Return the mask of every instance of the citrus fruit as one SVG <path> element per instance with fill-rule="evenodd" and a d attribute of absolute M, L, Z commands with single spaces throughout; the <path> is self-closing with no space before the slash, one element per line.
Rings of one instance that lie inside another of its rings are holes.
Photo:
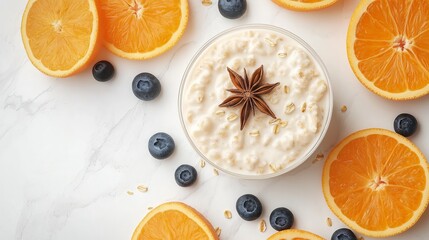
<path fill-rule="evenodd" d="M 169 202 L 160 205 L 149 212 L 143 219 L 136 228 L 131 240 L 160 239 L 189 240 L 217 240 L 219 239 L 215 231 L 212 226 L 201 214 L 191 207 L 183 203 L 177 202 Z"/>
<path fill-rule="evenodd" d="M 303 230 L 293 229 L 289 229 L 287 230 L 279 231 L 268 238 L 268 240 L 323 240 L 325 239 L 317 235 Z"/>
<path fill-rule="evenodd" d="M 396 100 L 414 99 L 429 93 L 429 1 L 419 0 L 412 1 L 406 0 L 394 0 L 390 1 L 374 0 L 362 0 L 354 12 L 349 25 L 347 40 L 347 49 L 349 62 L 356 76 L 365 87 L 384 98 Z"/>
<path fill-rule="evenodd" d="M 98 36 L 98 18 L 96 6 L 94 0 L 29 0 L 23 15 L 21 28 L 22 40 L 28 56 L 33 65 L 45 74 L 56 77 L 67 77 L 81 70 L 86 67 L 94 54 L 95 49 Z"/>
<path fill-rule="evenodd" d="M 429 197 L 428 179 L 429 177 L 428 164 L 424 156 L 414 144 L 406 138 L 396 133 L 382 129 L 367 129 L 353 133 L 341 141 L 330 153 L 324 165 L 322 180 L 323 191 L 327 204 L 337 217 L 354 230 L 365 235 L 375 237 L 384 237 L 396 235 L 408 229 L 416 223 L 428 205 Z"/>
<path fill-rule="evenodd" d="M 148 59 L 160 55 L 174 46 L 183 34 L 188 22 L 188 0 L 98 0 L 98 1 L 104 36 L 105 45 L 110 51 L 119 56 L 130 59 Z"/>
<path fill-rule="evenodd" d="M 339 0 L 272 0 L 272 1 L 280 6 L 291 10 L 300 11 L 306 11 L 317 10 L 325 8 L 330 6 L 337 2 Z"/>

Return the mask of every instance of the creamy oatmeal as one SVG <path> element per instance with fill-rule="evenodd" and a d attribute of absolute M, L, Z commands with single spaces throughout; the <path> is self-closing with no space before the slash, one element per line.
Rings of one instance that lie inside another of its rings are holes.
<path fill-rule="evenodd" d="M 296 41 L 285 34 L 272 30 L 260 28 L 248 29 L 244 28 L 232 31 L 215 40 L 199 55 L 190 68 L 186 77 L 181 94 L 181 112 L 183 119 L 183 123 L 196 148 L 210 161 L 221 169 L 244 175 L 257 175 L 274 173 L 288 167 L 297 160 L 305 156 L 314 146 L 319 139 L 328 118 L 330 108 L 328 83 L 324 72 L 321 67 L 308 51 Z M 273 118 L 256 109 L 255 115 L 251 114 L 244 127 L 240 131 L 240 114 L 242 106 L 230 107 L 218 107 L 222 102 L 232 94 L 226 89 L 235 89 L 226 67 L 228 67 L 243 77 L 245 68 L 249 76 L 262 65 L 264 70 L 263 83 L 280 83 L 273 91 L 261 97 L 278 118 Z"/>

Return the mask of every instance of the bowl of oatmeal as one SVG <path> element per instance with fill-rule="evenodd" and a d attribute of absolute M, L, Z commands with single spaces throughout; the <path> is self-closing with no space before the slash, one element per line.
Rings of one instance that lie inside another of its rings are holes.
<path fill-rule="evenodd" d="M 311 47 L 300 38 L 288 31 L 274 26 L 258 24 L 241 26 L 224 31 L 211 39 L 201 48 L 193 58 L 185 71 L 179 91 L 179 113 L 182 126 L 189 141 L 203 159 L 221 171 L 240 178 L 251 179 L 261 179 L 273 177 L 290 171 L 300 165 L 313 154 L 323 139 L 330 123 L 332 113 L 333 99 L 328 73 L 322 61 Z"/>

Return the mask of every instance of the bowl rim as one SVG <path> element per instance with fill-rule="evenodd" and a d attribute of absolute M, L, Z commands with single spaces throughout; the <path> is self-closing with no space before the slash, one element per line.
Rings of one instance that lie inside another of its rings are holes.
<path fill-rule="evenodd" d="M 328 71 L 324 63 L 320 57 L 311 46 L 302 39 L 293 33 L 283 28 L 277 26 L 266 24 L 245 24 L 224 30 L 212 37 L 202 45 L 194 55 L 187 66 L 182 78 L 179 88 L 178 101 L 178 106 L 179 116 L 183 131 L 185 132 L 186 137 L 193 148 L 203 160 L 209 163 L 213 167 L 235 178 L 252 180 L 267 179 L 273 178 L 284 174 L 293 170 L 308 160 L 318 148 L 326 135 L 331 122 L 333 110 L 333 95 L 329 72 Z M 306 50 L 320 67 L 325 77 L 328 88 L 328 106 L 326 118 L 322 126 L 322 130 L 311 147 L 308 147 L 307 152 L 299 157 L 286 167 L 276 172 L 264 174 L 245 174 L 231 171 L 220 166 L 213 162 L 200 151 L 190 136 L 185 124 L 182 109 L 182 104 L 184 88 L 188 74 L 194 66 L 196 61 L 205 51 L 211 44 L 220 38 L 230 33 L 248 29 L 270 30 L 285 35 L 295 41 Z"/>

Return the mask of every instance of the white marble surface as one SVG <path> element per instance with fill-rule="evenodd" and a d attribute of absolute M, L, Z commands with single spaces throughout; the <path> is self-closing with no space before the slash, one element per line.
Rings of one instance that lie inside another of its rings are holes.
<path fill-rule="evenodd" d="M 118 75 L 109 83 L 100 83 L 93 80 L 89 69 L 69 79 L 53 79 L 38 72 L 27 59 L 20 37 L 20 22 L 26 1 L 1 0 L 0 11 L 0 191 L 0 240 L 23 239 L 40 240 L 103 239 L 108 240 L 129 239 L 135 226 L 147 212 L 147 208 L 168 201 L 183 201 L 198 209 L 216 226 L 222 229 L 221 239 L 242 240 L 265 239 L 275 231 L 270 226 L 265 234 L 258 231 L 258 221 L 246 222 L 240 219 L 234 209 L 236 198 L 245 193 L 253 193 L 260 197 L 265 209 L 261 219 L 267 220 L 272 209 L 282 206 L 290 208 L 295 214 L 295 228 L 308 229 L 329 239 L 335 229 L 344 226 L 330 211 L 325 203 L 321 188 L 321 173 L 323 162 L 312 163 L 311 159 L 291 173 L 270 180 L 258 181 L 238 180 L 222 174 L 215 176 L 210 165 L 202 169 L 198 166 L 199 158 L 186 139 L 178 118 L 177 97 L 181 77 L 192 56 L 203 43 L 222 30 L 247 23 L 265 23 L 282 27 L 299 35 L 315 49 L 324 61 L 331 75 L 334 94 L 334 109 L 333 120 L 325 140 L 317 152 L 327 153 L 334 144 L 353 131 L 371 127 L 392 128 L 392 121 L 398 113 L 407 112 L 414 114 L 421 123 L 418 132 L 411 138 L 428 157 L 429 126 L 428 97 L 406 102 L 394 102 L 383 99 L 369 92 L 356 80 L 347 62 L 345 46 L 345 37 L 349 19 L 358 0 L 343 0 L 331 8 L 317 12 L 300 13 L 284 10 L 267 0 L 248 0 L 248 12 L 240 20 L 226 20 L 219 14 L 216 5 L 203 6 L 200 0 L 190 0 L 190 20 L 188 30 L 175 48 L 160 57 L 147 61 L 131 61 L 122 59 L 102 50 L 97 59 L 107 59 L 115 65 Z M 141 102 L 131 93 L 131 82 L 134 76 L 142 71 L 149 71 L 159 77 L 163 86 L 163 93 L 153 102 Z M 177 149 L 172 157 L 163 161 L 152 159 L 147 150 L 147 140 L 156 131 L 166 131 L 176 139 Z M 176 185 L 173 175 L 175 168 L 184 162 L 197 166 L 200 178 L 191 188 L 181 188 Z M 425 239 L 429 236 L 429 215 L 427 211 L 415 226 L 407 232 L 392 238 L 400 240 Z M 227 221 L 222 214 L 227 208 L 233 212 L 233 218 Z M 149 186 L 148 193 L 141 193 L 135 188 L 141 184 Z M 329 228 L 325 222 L 327 217 L 333 218 L 333 226 Z M 339 110 L 345 104 L 349 109 L 344 114 Z"/>

